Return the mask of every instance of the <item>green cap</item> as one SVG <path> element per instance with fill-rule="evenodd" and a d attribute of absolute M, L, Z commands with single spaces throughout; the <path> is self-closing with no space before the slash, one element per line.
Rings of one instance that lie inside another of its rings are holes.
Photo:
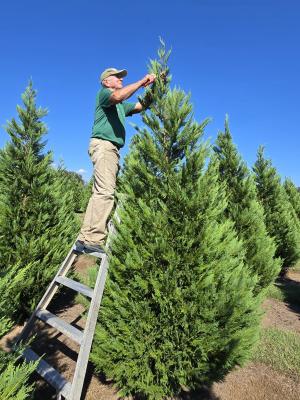
<path fill-rule="evenodd" d="M 123 69 L 119 70 L 115 68 L 107 68 L 107 69 L 103 71 L 100 77 L 100 80 L 101 82 L 106 78 L 112 75 L 116 75 L 120 77 L 125 77 L 127 74 L 127 70 Z"/>

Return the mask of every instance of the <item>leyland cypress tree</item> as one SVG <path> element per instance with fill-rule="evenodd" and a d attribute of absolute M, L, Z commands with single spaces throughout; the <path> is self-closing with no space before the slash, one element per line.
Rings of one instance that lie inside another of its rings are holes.
<path fill-rule="evenodd" d="M 67 192 L 70 196 L 70 200 L 72 204 L 73 210 L 78 213 L 85 209 L 85 196 L 86 186 L 83 179 L 80 174 L 76 172 L 67 170 L 62 162 L 58 168 L 53 168 L 54 179 L 60 182 L 60 185 L 62 189 L 62 195 Z"/>
<path fill-rule="evenodd" d="M 257 158 L 254 167 L 255 177 L 257 188 L 259 198 L 264 208 L 266 219 L 266 226 L 270 235 L 275 238 L 276 246 L 276 257 L 280 257 L 283 262 L 281 271 L 281 275 L 285 275 L 289 267 L 293 267 L 300 258 L 300 225 L 293 208 L 281 183 L 280 178 L 270 160 L 265 159 L 263 147 L 259 147 Z"/>
<path fill-rule="evenodd" d="M 194 119 L 190 98 L 182 90 L 170 88 L 169 79 L 163 80 L 160 73 L 167 70 L 166 63 L 168 56 L 163 46 L 159 51 L 160 60 L 151 62 L 151 71 L 159 77 L 152 91 L 154 101 L 149 111 L 143 115 L 144 128 L 139 128 L 126 161 L 122 181 L 122 205 L 118 211 L 121 223 L 117 225 L 117 233 L 113 242 L 108 279 L 93 348 L 92 359 L 97 369 L 116 381 L 122 395 L 139 394 L 142 398 L 159 400 L 179 393 L 183 390 L 190 390 L 221 377 L 231 368 L 245 359 L 256 337 L 258 320 L 257 311 L 257 299 L 252 295 L 257 280 L 251 276 L 243 264 L 244 252 L 242 244 L 237 238 L 232 222 L 222 216 L 227 206 L 225 188 L 218 180 L 218 164 L 217 159 L 206 168 L 207 147 L 200 142 L 207 120 L 199 124 Z"/>
<path fill-rule="evenodd" d="M 286 179 L 284 183 L 284 187 L 289 198 L 290 202 L 292 205 L 299 221 L 300 221 L 300 193 L 296 186 L 294 184 L 290 179 Z"/>
<path fill-rule="evenodd" d="M 22 96 L 24 106 L 17 106 L 19 121 L 13 118 L 7 125 L 7 131 L 10 136 L 11 140 L 0 154 L 0 166 L 1 170 L 0 183 L 2 205 L 0 217 L 0 265 L 7 270 L 18 267 L 16 272 L 26 269 L 26 276 L 19 299 L 16 305 L 14 316 L 27 312 L 35 306 L 65 255 L 66 251 L 76 236 L 78 228 L 78 224 L 69 201 L 69 196 L 67 192 L 62 196 L 61 182 L 55 181 L 51 166 L 52 160 L 52 154 L 43 152 L 45 144 L 44 137 L 47 129 L 42 120 L 48 110 L 35 106 L 36 93 L 31 82 Z"/>
<path fill-rule="evenodd" d="M 219 163 L 220 179 L 225 182 L 228 196 L 228 204 L 225 215 L 233 220 L 240 239 L 244 242 L 246 250 L 245 259 L 245 264 L 250 271 L 258 276 L 257 292 L 271 284 L 280 271 L 280 260 L 274 258 L 276 247 L 274 240 L 269 236 L 265 225 L 263 208 L 258 199 L 254 179 L 233 143 L 229 127 L 228 119 L 226 116 L 225 125 L 225 132 L 218 135 L 214 149 L 219 159 Z"/>

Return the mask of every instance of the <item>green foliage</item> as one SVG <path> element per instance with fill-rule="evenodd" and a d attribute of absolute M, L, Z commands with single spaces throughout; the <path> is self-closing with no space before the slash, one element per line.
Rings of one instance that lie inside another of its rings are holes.
<path fill-rule="evenodd" d="M 264 208 L 266 225 L 269 235 L 275 238 L 276 246 L 276 257 L 280 257 L 283 262 L 281 273 L 283 276 L 288 269 L 296 264 L 300 257 L 300 223 L 281 183 L 275 168 L 272 166 L 271 161 L 264 158 L 263 149 L 264 148 L 260 147 L 258 153 L 257 159 L 253 169 L 254 169 L 257 188 L 259 198 Z"/>
<path fill-rule="evenodd" d="M 89 287 L 94 288 L 96 281 L 98 273 L 99 267 L 99 265 L 93 265 L 95 266 L 90 266 L 87 271 L 87 275 L 85 276 L 79 276 L 79 279 L 81 282 Z M 90 306 L 90 299 L 83 295 L 79 294 L 76 297 L 76 301 L 83 305 L 84 306 L 86 310 L 88 310 Z"/>
<path fill-rule="evenodd" d="M 10 321 L 13 319 L 18 319 L 18 314 L 21 306 L 20 304 L 22 300 L 24 291 L 28 290 L 28 283 L 32 280 L 31 276 L 32 272 L 31 270 L 32 266 L 31 262 L 22 268 L 19 263 L 15 265 L 5 271 L 1 271 L 0 276 L 0 321 L 2 321 L 2 324 L 0 324 L 0 332 L 5 333 L 6 327 L 9 328 L 12 322 Z"/>
<path fill-rule="evenodd" d="M 29 377 L 36 367 L 37 363 L 32 363 L 28 364 L 24 363 L 20 364 L 19 360 L 22 349 L 20 349 L 15 353 L 6 353 L 0 349 L 0 400 L 23 400 L 28 399 L 33 387 L 28 385 L 27 382 Z M 8 332 L 12 325 L 11 321 L 9 318 L 1 316 L 0 319 L 0 338 Z M 1 298 L 0 301 L 0 315 L 3 315 L 3 305 L 5 304 L 5 300 Z M 4 280 L 0 279 L 0 285 L 11 284 L 9 279 Z"/>
<path fill-rule="evenodd" d="M 290 375 L 300 377 L 300 335 L 294 332 L 281 330 L 274 328 L 269 328 L 262 331 L 260 341 L 255 349 L 252 357 L 254 361 L 261 362 L 268 365 L 276 370 Z"/>
<path fill-rule="evenodd" d="M 0 318 L 0 338 L 4 336 L 10 329 L 12 327 L 12 323 L 10 319 L 8 317 L 2 316 Z"/>
<path fill-rule="evenodd" d="M 268 286 L 267 294 L 266 294 L 268 299 L 269 298 L 275 299 L 280 301 L 284 301 L 284 295 L 282 291 L 281 292 L 280 288 L 275 284 Z"/>
<path fill-rule="evenodd" d="M 7 306 L 6 300 L 8 300 L 1 297 L 0 298 L 0 339 L 11 329 L 12 325 L 13 325 L 11 320 L 7 315 L 6 304 Z M 4 279 L 0 276 L 0 293 L 5 288 L 7 284 L 12 286 L 11 281 L 9 276 L 8 279 Z M 5 354 L 0 348 L 0 371 L 6 363 L 6 359 Z M 7 287 L 7 292 L 11 290 Z M 17 287 L 13 285 L 15 288 Z M 0 373 L 0 377 L 1 379 L 1 375 Z M 5 293 L 4 290 L 3 293 Z"/>
<path fill-rule="evenodd" d="M 289 270 L 296 272 L 300 272 L 300 260 Z"/>
<path fill-rule="evenodd" d="M 226 184 L 228 199 L 228 205 L 226 209 L 226 216 L 234 221 L 236 230 L 240 239 L 244 242 L 246 251 L 245 258 L 245 264 L 250 271 L 258 276 L 257 290 L 258 292 L 272 283 L 280 270 L 280 260 L 274 258 L 276 247 L 273 239 L 268 235 L 264 221 L 264 213 L 263 208 L 258 199 L 254 179 L 238 152 L 233 142 L 229 127 L 228 120 L 226 117 L 225 126 L 225 133 L 219 133 L 214 149 L 217 155 L 219 162 L 220 179 Z"/>
<path fill-rule="evenodd" d="M 0 167 L 2 172 L 0 178 L 0 188 L 2 204 L 0 218 L 0 263 L 3 267 L 3 278 L 5 273 L 9 274 L 14 271 L 12 276 L 13 282 L 18 282 L 18 292 L 12 288 L 12 292 L 17 296 L 13 299 L 14 311 L 10 311 L 11 304 L 7 303 L 7 316 L 17 319 L 30 312 L 34 308 L 64 257 L 70 245 L 76 236 L 79 225 L 75 217 L 70 199 L 71 194 L 61 188 L 62 182 L 55 178 L 51 164 L 53 159 L 50 153 L 43 154 L 45 143 L 42 139 L 46 132 L 46 126 L 40 119 L 47 114 L 47 110 L 37 107 L 35 103 L 36 94 L 31 82 L 22 96 L 24 107 L 17 106 L 20 122 L 13 118 L 7 125 L 7 131 L 10 136 L 11 140 L 0 153 Z M 26 276 L 22 283 L 14 276 Z M 7 296 L 4 289 L 0 294 L 0 298 Z"/>
<path fill-rule="evenodd" d="M 63 164 L 61 164 L 58 169 L 53 169 L 53 174 L 54 172 L 55 177 L 54 179 L 60 181 L 60 187 L 62 190 L 61 196 L 65 193 L 69 193 L 69 197 L 70 205 L 74 212 L 80 212 L 84 211 L 85 207 L 86 198 L 85 190 L 86 192 L 86 186 L 82 178 L 77 172 L 71 171 L 66 170 Z"/>
<path fill-rule="evenodd" d="M 300 222 L 300 193 L 296 186 L 294 184 L 290 179 L 286 179 L 284 183 L 284 187 L 285 189 L 289 199 Z"/>
<path fill-rule="evenodd" d="M 224 212 L 227 207 L 225 185 L 219 182 L 218 175 L 219 164 L 216 160 L 206 168 L 207 146 L 200 142 L 207 120 L 200 124 L 194 120 L 190 97 L 177 88 L 171 89 L 169 85 L 170 78 L 160 80 L 160 71 L 166 71 L 168 55 L 162 47 L 159 52 L 161 60 L 151 62 L 151 69 L 159 78 L 153 90 L 154 100 L 150 107 L 151 112 L 142 115 L 145 126 L 134 138 L 130 153 L 126 159 L 122 183 L 123 203 L 118 212 L 122 223 L 116 225 L 117 233 L 112 244 L 112 252 L 108 279 L 91 357 L 97 369 L 116 381 L 122 395 L 133 395 L 138 394 L 144 398 L 159 400 L 199 386 L 221 377 L 235 365 L 243 363 L 258 335 L 257 328 L 259 323 L 258 298 L 252 294 L 258 280 L 249 274 L 243 263 L 244 255 L 243 245 L 238 239 L 232 222 L 224 217 Z"/>
<path fill-rule="evenodd" d="M 14 361 L 10 361 L 0 373 L 0 396 L 1 400 L 24 400 L 29 398 L 29 396 L 33 389 L 32 386 L 27 385 L 26 382 L 31 374 L 36 368 L 36 363 L 26 364 L 25 362 L 20 365 L 15 365 Z"/>
<path fill-rule="evenodd" d="M 82 199 L 82 210 L 85 211 L 87 207 L 90 197 L 91 197 L 94 180 L 93 176 L 89 181 L 89 182 L 85 184 L 84 189 L 84 191 Z"/>

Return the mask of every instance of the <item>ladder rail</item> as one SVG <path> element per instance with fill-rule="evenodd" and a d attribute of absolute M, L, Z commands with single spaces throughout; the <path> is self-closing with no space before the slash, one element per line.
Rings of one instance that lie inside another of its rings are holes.
<path fill-rule="evenodd" d="M 33 313 L 27 322 L 17 341 L 16 345 L 17 344 L 27 339 L 32 328 L 35 320 L 37 311 L 42 309 L 46 309 L 49 304 L 56 293 L 59 287 L 55 280 L 59 276 L 65 276 L 71 267 L 73 263 L 77 256 L 77 253 L 74 252 L 74 247 L 72 247 L 62 264 L 54 278 L 49 285 L 46 291 L 37 306 Z"/>
<path fill-rule="evenodd" d="M 108 269 L 108 257 L 109 256 L 105 255 L 102 260 L 98 274 L 95 286 L 94 292 L 94 296 L 91 302 L 87 318 L 81 346 L 78 357 L 75 371 L 72 383 L 72 387 L 70 395 L 69 400 L 80 400 L 82 390 L 87 367 L 95 329 L 98 317 L 101 302 L 104 290 L 105 283 Z"/>

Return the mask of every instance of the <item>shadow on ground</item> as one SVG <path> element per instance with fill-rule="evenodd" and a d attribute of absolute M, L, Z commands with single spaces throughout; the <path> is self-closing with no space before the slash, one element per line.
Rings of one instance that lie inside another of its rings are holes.
<path fill-rule="evenodd" d="M 276 285 L 281 291 L 283 295 L 285 303 L 286 303 L 291 310 L 300 316 L 300 282 L 293 279 L 288 276 L 289 277 L 282 278 L 277 280 Z"/>
<path fill-rule="evenodd" d="M 214 394 L 211 388 L 207 387 L 204 387 L 196 391 L 190 393 L 186 393 L 176 400 L 222 400 Z"/>

